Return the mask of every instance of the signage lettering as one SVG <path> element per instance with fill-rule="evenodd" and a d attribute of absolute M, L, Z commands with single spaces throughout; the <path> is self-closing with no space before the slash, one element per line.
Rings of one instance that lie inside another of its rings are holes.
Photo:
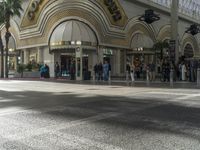
<path fill-rule="evenodd" d="M 29 20 L 33 20 L 35 18 L 35 14 L 38 10 L 40 5 L 43 1 L 44 0 L 33 0 L 33 2 L 32 2 L 28 12 L 28 16 L 27 16 Z"/>

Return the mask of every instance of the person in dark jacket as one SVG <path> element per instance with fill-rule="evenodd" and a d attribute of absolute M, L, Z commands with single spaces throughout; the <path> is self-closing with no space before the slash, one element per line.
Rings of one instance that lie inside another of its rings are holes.
<path fill-rule="evenodd" d="M 54 73 L 55 71 L 55 76 L 57 79 L 60 75 L 60 67 L 58 63 L 59 62 L 56 62 L 54 67 L 55 67 Z"/>

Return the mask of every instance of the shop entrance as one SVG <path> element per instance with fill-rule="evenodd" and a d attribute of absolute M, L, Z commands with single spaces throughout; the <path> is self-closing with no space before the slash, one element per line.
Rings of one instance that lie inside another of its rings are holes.
<path fill-rule="evenodd" d="M 83 80 L 90 80 L 91 76 L 91 71 L 90 73 L 89 68 L 88 57 L 86 54 L 85 57 L 84 55 L 82 59 L 83 71 Z"/>
<path fill-rule="evenodd" d="M 146 78 L 146 73 L 147 65 L 153 62 L 154 64 L 153 60 L 154 62 L 154 55 L 150 53 L 149 54 L 147 53 L 137 53 L 133 54 L 128 54 L 127 59 L 127 61 L 133 64 L 134 64 L 135 68 L 135 75 L 137 79 L 141 79 L 145 80 Z"/>
<path fill-rule="evenodd" d="M 76 69 L 75 56 L 69 55 L 61 55 L 61 75 L 62 77 L 66 77 L 73 80 L 75 79 Z M 88 68 L 89 65 L 88 60 L 88 56 L 83 56 L 82 59 L 82 70 L 83 80 L 90 80 L 91 76 L 91 73 Z M 77 65 L 78 69 L 77 71 L 77 75 L 80 76 L 80 60 L 81 59 L 77 60 Z"/>
<path fill-rule="evenodd" d="M 88 71 L 92 71 L 92 67 L 95 59 L 97 45 L 98 43 L 97 37 L 98 37 L 89 25 L 84 23 L 84 21 L 81 21 L 72 19 L 67 21 L 60 24 L 54 29 L 52 33 L 49 41 L 50 51 L 55 51 L 55 52 L 59 51 L 65 55 L 60 54 L 61 66 L 61 76 L 64 77 L 70 77 L 70 80 L 73 75 L 73 79 L 78 80 L 86 80 L 90 79 L 90 72 Z M 60 59 L 55 56 L 55 61 Z"/>
<path fill-rule="evenodd" d="M 73 66 L 75 58 L 74 56 L 70 55 L 61 55 L 61 76 L 64 77 L 70 77 L 70 73 L 71 74 L 75 73 L 75 64 L 73 69 Z"/>

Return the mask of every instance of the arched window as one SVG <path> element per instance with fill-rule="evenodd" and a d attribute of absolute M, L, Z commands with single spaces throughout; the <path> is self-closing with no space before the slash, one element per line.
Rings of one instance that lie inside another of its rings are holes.
<path fill-rule="evenodd" d="M 193 48 L 191 44 L 187 44 L 184 49 L 184 54 L 185 58 L 192 58 L 194 56 L 194 52 Z"/>

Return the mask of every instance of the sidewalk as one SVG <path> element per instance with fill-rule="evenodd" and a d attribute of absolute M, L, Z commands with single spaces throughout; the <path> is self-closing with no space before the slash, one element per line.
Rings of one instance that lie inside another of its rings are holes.
<path fill-rule="evenodd" d="M 51 78 L 47 79 L 35 78 L 10 78 L 6 79 L 0 79 L 1 80 L 14 80 L 31 81 L 39 81 L 50 82 L 67 83 L 76 84 L 99 85 L 110 85 L 123 86 L 144 87 L 161 88 L 185 88 L 185 89 L 189 88 L 196 89 L 200 89 L 200 87 L 199 85 L 198 87 L 196 82 L 194 82 L 179 81 L 172 83 L 174 84 L 170 84 L 170 82 L 153 81 L 154 82 L 141 81 L 143 80 L 133 82 L 124 80 L 118 80 L 104 81 L 100 81 L 88 80 L 80 81 L 70 80 L 62 78 Z"/>
<path fill-rule="evenodd" d="M 75 84 L 76 82 L 78 83 L 85 84 L 102 85 L 109 85 L 126 86 L 140 87 L 144 87 L 161 88 L 185 88 L 185 89 L 189 88 L 196 89 L 200 89 L 200 87 L 199 85 L 198 87 L 196 82 L 183 82 L 177 81 L 179 82 L 175 82 L 172 84 L 169 83 L 171 82 L 165 82 L 157 81 L 151 82 L 141 81 L 137 81 L 133 82 L 129 81 L 128 82 L 124 80 L 112 80 L 110 81 L 106 81 L 108 82 L 102 81 L 101 82 L 95 81 L 97 82 L 93 81 L 78 81 L 80 82 L 76 81 Z"/>

